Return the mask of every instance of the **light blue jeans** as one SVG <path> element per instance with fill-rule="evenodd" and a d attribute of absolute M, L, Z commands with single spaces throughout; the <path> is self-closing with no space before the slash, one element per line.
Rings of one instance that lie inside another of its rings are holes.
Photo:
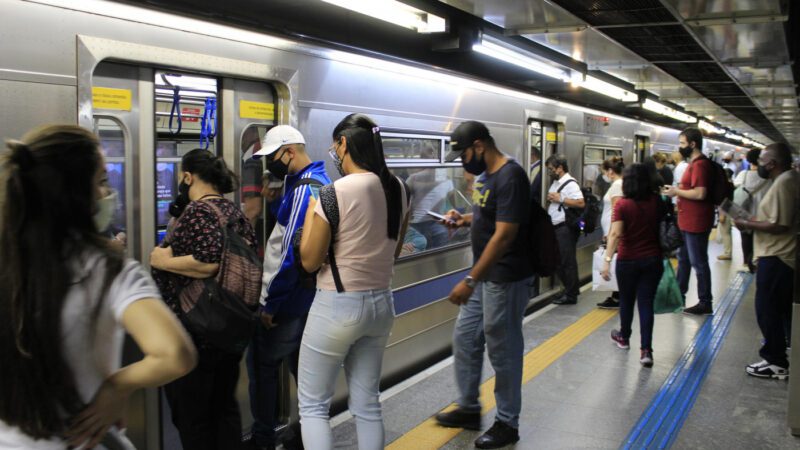
<path fill-rule="evenodd" d="M 344 365 L 349 392 L 348 407 L 356 422 L 359 449 L 382 449 L 384 445 L 384 427 L 379 399 L 379 386 L 383 355 L 394 320 L 394 307 L 391 289 L 340 293 L 332 291 L 318 290 L 311 308 L 303 336 L 299 355 L 298 392 L 302 437 L 305 448 L 317 450 L 333 449 L 333 440 L 329 420 L 329 410 L 339 370 Z"/>
<path fill-rule="evenodd" d="M 490 361 L 495 371 L 496 379 L 494 394 L 497 406 L 496 420 L 518 429 L 521 406 L 521 387 L 524 344 L 522 330 L 522 322 L 525 309 L 529 300 L 529 287 L 532 281 L 531 277 L 519 281 L 503 283 L 493 282 L 479 282 L 467 303 L 461 306 L 454 330 L 453 343 L 455 376 L 459 394 L 458 406 L 466 411 L 480 411 L 479 390 L 483 361 L 484 343 L 487 348 Z"/>

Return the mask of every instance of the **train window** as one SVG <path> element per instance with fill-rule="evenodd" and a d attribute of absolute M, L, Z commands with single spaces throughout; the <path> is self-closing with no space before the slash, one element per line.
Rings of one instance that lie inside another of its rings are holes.
<path fill-rule="evenodd" d="M 615 156 L 622 157 L 622 149 L 595 145 L 586 145 L 584 148 L 583 158 L 582 187 L 591 189 L 592 193 L 602 198 L 602 197 L 611 185 L 605 179 L 602 172 L 602 164 L 605 160 Z"/>
<path fill-rule="evenodd" d="M 401 135 L 390 133 L 381 133 L 384 152 L 386 158 L 389 162 L 404 160 L 418 162 L 427 161 L 436 162 L 441 161 L 442 153 L 442 139 L 425 136 Z"/>
<path fill-rule="evenodd" d="M 443 163 L 444 150 L 449 140 L 448 136 L 382 132 L 384 152 L 391 172 L 405 181 L 411 196 L 409 225 L 401 252 L 401 257 L 412 255 L 456 245 L 463 245 L 469 241 L 469 229 L 450 230 L 441 224 L 427 212 L 443 214 L 452 209 L 463 211 L 471 211 L 472 185 L 474 177 L 464 172 L 459 162 L 451 163 Z"/>
<path fill-rule="evenodd" d="M 99 137 L 102 151 L 104 155 L 109 188 L 117 194 L 117 202 L 115 212 L 108 232 L 112 236 L 119 236 L 121 241 L 125 241 L 120 234 L 125 234 L 127 229 L 125 150 L 125 137 L 122 127 L 116 120 L 109 118 L 96 117 L 94 121 L 95 132 Z"/>
<path fill-rule="evenodd" d="M 262 179 L 265 169 L 264 164 L 265 158 L 253 159 L 253 154 L 261 149 L 261 143 L 266 133 L 273 125 L 254 124 L 247 127 L 242 133 L 240 146 L 242 162 L 241 167 L 241 193 L 242 211 L 255 228 L 260 250 L 265 242 L 276 222 L 276 218 L 268 211 L 264 211 L 265 199 L 262 195 L 273 194 L 274 192 L 267 193 L 267 180 Z M 272 201 L 267 196 L 266 202 Z M 262 194 L 262 185 L 265 190 Z"/>

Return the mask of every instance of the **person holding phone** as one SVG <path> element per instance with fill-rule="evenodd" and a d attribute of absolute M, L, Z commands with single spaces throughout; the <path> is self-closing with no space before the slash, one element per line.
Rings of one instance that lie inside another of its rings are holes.
<path fill-rule="evenodd" d="M 299 130 L 287 125 L 279 125 L 269 130 L 264 137 L 260 150 L 254 153 L 255 157 L 265 157 L 268 171 L 277 178 L 284 180 L 284 193 L 277 211 L 277 222 L 268 240 L 265 252 L 261 301 L 259 313 L 263 326 L 258 328 L 247 355 L 247 362 L 251 411 L 254 418 L 252 431 L 254 448 L 274 448 L 277 444 L 275 435 L 278 388 L 279 366 L 284 359 L 289 358 L 289 367 L 296 381 L 299 349 L 302 336 L 315 291 L 301 282 L 292 246 L 298 231 L 302 226 L 310 199 L 318 197 L 319 187 L 331 182 L 325 170 L 324 162 L 311 160 L 305 148 L 305 139 Z"/>

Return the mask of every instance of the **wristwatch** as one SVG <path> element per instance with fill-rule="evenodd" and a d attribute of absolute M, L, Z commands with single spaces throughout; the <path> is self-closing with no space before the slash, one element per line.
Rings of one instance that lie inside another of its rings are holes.
<path fill-rule="evenodd" d="M 604 256 L 604 260 L 605 262 L 609 262 L 609 264 L 612 260 L 612 257 L 608 256 Z"/>
<path fill-rule="evenodd" d="M 474 289 L 476 286 L 476 280 L 471 276 L 469 275 L 465 277 L 464 281 L 467 286 L 472 289 Z"/>

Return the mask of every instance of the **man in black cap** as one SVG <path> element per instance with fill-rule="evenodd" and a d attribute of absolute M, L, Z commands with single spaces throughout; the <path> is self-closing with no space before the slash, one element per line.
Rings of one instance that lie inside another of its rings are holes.
<path fill-rule="evenodd" d="M 479 122 L 469 121 L 461 124 L 452 133 L 447 162 L 460 157 L 464 170 L 477 176 L 474 184 L 472 213 L 463 215 L 454 210 L 449 211 L 443 222 L 451 228 L 471 226 L 474 263 L 468 275 L 452 289 L 448 299 L 454 304 L 461 305 L 454 332 L 453 344 L 456 382 L 459 390 L 458 409 L 438 414 L 435 419 L 441 426 L 480 429 L 479 388 L 485 342 L 496 376 L 495 393 L 497 411 L 494 425 L 474 442 L 476 447 L 486 449 L 503 447 L 519 440 L 518 427 L 521 399 L 523 347 L 522 321 L 533 273 L 525 253 L 530 204 L 530 187 L 525 169 L 500 151 L 486 126 Z"/>

